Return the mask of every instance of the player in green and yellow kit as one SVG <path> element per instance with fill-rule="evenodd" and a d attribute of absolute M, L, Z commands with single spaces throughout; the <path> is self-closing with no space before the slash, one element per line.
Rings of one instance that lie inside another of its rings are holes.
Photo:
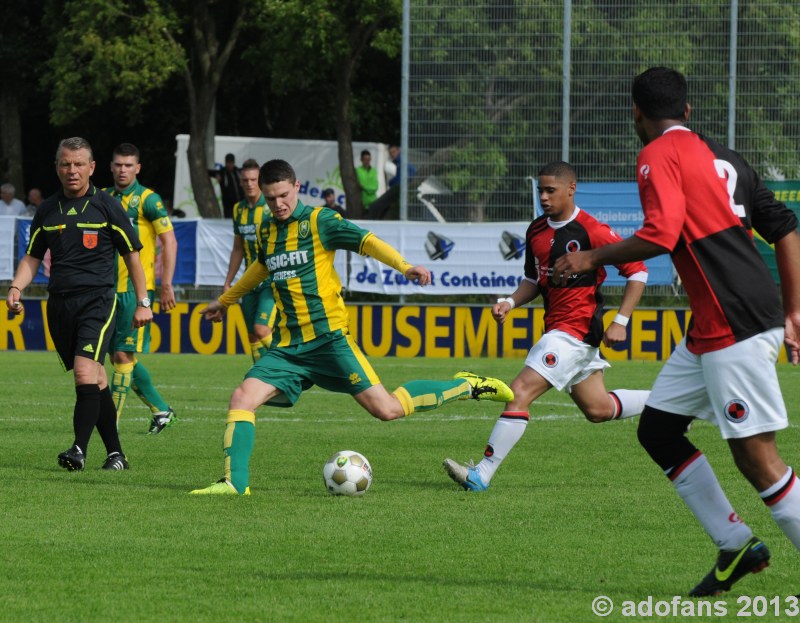
<path fill-rule="evenodd" d="M 139 182 L 136 177 L 141 169 L 139 149 L 130 143 L 122 143 L 115 148 L 112 155 L 111 170 L 115 186 L 105 190 L 119 199 L 143 245 L 140 256 L 147 283 L 148 297 L 145 301 L 148 306 L 154 295 L 155 277 L 156 238 L 161 242 L 162 265 L 160 310 L 167 313 L 177 305 L 172 285 L 177 251 L 177 243 L 171 222 L 159 195 Z M 131 320 L 138 304 L 127 269 L 120 259 L 117 268 L 117 307 L 116 326 L 111 345 L 113 371 L 112 392 L 119 421 L 130 387 L 151 410 L 152 418 L 148 429 L 149 434 L 158 434 L 176 419 L 174 411 L 164 400 L 155 387 L 148 371 L 136 357 L 136 353 L 149 352 L 150 344 L 149 325 L 138 329 L 131 329 Z"/>
<path fill-rule="evenodd" d="M 258 246 L 258 233 L 263 220 L 270 218 L 269 211 L 258 184 L 259 164 L 253 159 L 248 159 L 242 165 L 240 172 L 240 181 L 245 198 L 233 206 L 233 221 L 234 241 L 223 291 L 229 291 L 243 259 L 247 268 L 257 260 Z M 247 329 L 252 358 L 255 363 L 270 345 L 275 304 L 269 281 L 265 281 L 242 297 L 241 306 Z"/>
<path fill-rule="evenodd" d="M 249 494 L 249 462 L 255 440 L 255 410 L 261 405 L 292 406 L 304 391 L 316 384 L 327 390 L 349 394 L 374 417 L 384 421 L 398 419 L 418 411 L 429 411 L 456 400 L 472 398 L 507 402 L 513 399 L 513 392 L 501 381 L 461 371 L 453 381 L 420 380 L 408 382 L 391 393 L 387 391 L 348 331 L 348 315 L 341 293 L 341 283 L 333 266 L 336 249 L 348 250 L 375 258 L 423 286 L 430 283 L 430 272 L 423 266 L 412 266 L 391 246 L 332 210 L 305 206 L 298 199 L 299 182 L 290 164 L 282 160 L 271 160 L 261 167 L 259 183 L 273 218 L 262 222 L 258 260 L 252 264 L 236 284 L 206 308 L 205 318 L 220 322 L 227 308 L 243 294 L 268 279 L 272 286 L 277 311 L 272 346 L 251 368 L 230 399 L 224 442 L 224 478 L 206 488 L 194 490 L 192 494 Z"/>

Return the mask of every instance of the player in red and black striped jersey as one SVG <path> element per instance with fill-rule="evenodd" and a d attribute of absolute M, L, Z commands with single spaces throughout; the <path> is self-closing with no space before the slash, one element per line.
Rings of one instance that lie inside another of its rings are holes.
<path fill-rule="evenodd" d="M 644 289 L 647 279 L 647 270 L 643 262 L 620 263 L 617 267 L 627 282 L 618 314 L 605 330 L 603 320 L 603 297 L 600 288 L 607 275 L 602 265 L 590 273 L 572 276 L 563 283 L 555 284 L 552 279 L 554 262 L 562 255 L 615 243 L 621 240 L 617 233 L 575 205 L 574 198 L 577 182 L 575 169 L 567 162 L 555 161 L 543 167 L 538 174 L 538 190 L 544 214 L 532 222 L 526 233 L 525 277 L 511 297 L 501 299 L 493 306 L 493 317 L 502 324 L 513 308 L 531 301 L 541 294 L 545 309 L 545 333 L 530 350 L 523 368 L 511 385 L 515 400 L 506 405 L 491 434 L 482 459 L 478 465 L 463 465 L 445 458 L 444 468 L 452 479 L 468 491 L 482 491 L 487 488 L 498 467 L 526 431 L 531 404 L 552 387 L 567 391 L 589 421 L 596 423 L 640 415 L 650 391 L 620 389 L 607 392 L 602 371 L 610 365 L 600 356 L 599 347 L 602 341 L 608 347 L 626 339 L 628 320 Z"/>
<path fill-rule="evenodd" d="M 788 538 L 800 550 L 800 488 L 794 473 L 781 459 L 775 443 L 776 431 L 789 425 L 774 365 L 785 338 L 794 365 L 800 358 L 800 241 L 797 218 L 764 187 L 754 170 L 739 154 L 685 127 L 690 111 L 685 78 L 675 70 L 657 66 L 638 76 L 633 83 L 634 125 L 645 146 L 637 159 L 637 176 L 645 221 L 635 236 L 617 244 L 561 258 L 554 267 L 558 273 L 584 272 L 606 264 L 645 258 L 669 252 L 686 288 L 693 316 L 689 331 L 660 372 L 639 423 L 639 440 L 665 473 L 720 550 L 715 568 L 690 592 L 694 596 L 713 595 L 727 590 L 742 576 L 766 567 L 771 554 L 733 510 L 703 454 L 684 436 L 693 417 L 716 423 L 728 443 L 738 468 L 757 491 Z M 753 242 L 753 229 L 775 247 L 783 297 Z"/>

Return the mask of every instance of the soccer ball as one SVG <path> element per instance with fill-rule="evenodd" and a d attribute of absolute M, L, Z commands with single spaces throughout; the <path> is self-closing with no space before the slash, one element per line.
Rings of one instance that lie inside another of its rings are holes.
<path fill-rule="evenodd" d="M 366 457 L 356 451 L 344 450 L 336 453 L 330 457 L 323 467 L 323 480 L 328 491 L 334 495 L 360 496 L 364 494 L 370 486 L 372 481 L 372 469 Z"/>

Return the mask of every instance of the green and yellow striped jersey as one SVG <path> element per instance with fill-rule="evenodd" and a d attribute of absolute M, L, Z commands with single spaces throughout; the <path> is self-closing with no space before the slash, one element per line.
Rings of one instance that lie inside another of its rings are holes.
<path fill-rule="evenodd" d="M 258 257 L 258 232 L 263 221 L 271 219 L 271 214 L 267 206 L 262 193 L 252 208 L 246 199 L 239 201 L 234 205 L 232 214 L 234 234 L 242 237 L 243 241 L 245 268 L 249 267 Z"/>
<path fill-rule="evenodd" d="M 113 186 L 104 190 L 120 200 L 133 227 L 142 242 L 143 247 L 140 252 L 140 259 L 146 278 L 147 290 L 155 290 L 155 273 L 156 241 L 159 234 L 174 229 L 164 206 L 161 197 L 154 191 L 140 184 L 137 178 L 126 190 L 118 191 Z M 133 291 L 134 287 L 123 258 L 117 257 L 117 292 Z"/>
<path fill-rule="evenodd" d="M 278 313 L 273 328 L 273 346 L 281 347 L 310 341 L 326 333 L 341 330 L 347 332 L 348 316 L 342 296 L 340 279 L 333 266 L 336 249 L 361 253 L 365 241 L 374 234 L 342 218 L 336 211 L 326 208 L 311 208 L 299 202 L 290 218 L 282 222 L 271 219 L 263 221 L 259 231 L 259 260 L 270 271 L 267 280 L 271 285 Z"/>

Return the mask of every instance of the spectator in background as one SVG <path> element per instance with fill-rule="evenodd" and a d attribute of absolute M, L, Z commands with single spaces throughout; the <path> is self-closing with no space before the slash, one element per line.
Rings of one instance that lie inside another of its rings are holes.
<path fill-rule="evenodd" d="M 345 211 L 343 207 L 336 202 L 336 194 L 333 188 L 327 188 L 322 191 L 321 196 L 324 202 L 323 206 L 331 209 L 337 212 L 343 217 L 345 217 Z"/>
<path fill-rule="evenodd" d="M 225 157 L 225 165 L 223 169 L 212 172 L 212 175 L 218 180 L 221 190 L 223 209 L 223 217 L 226 219 L 232 219 L 234 205 L 243 199 L 244 195 L 240 183 L 240 170 L 236 165 L 234 154 L 228 153 Z"/>
<path fill-rule="evenodd" d="M 15 188 L 11 183 L 7 183 L 0 185 L 0 216 L 17 216 L 24 215 L 26 211 L 26 207 L 24 203 L 15 197 Z"/>
<path fill-rule="evenodd" d="M 387 164 L 385 172 L 388 179 L 388 190 L 373 202 L 366 214 L 366 218 L 373 219 L 398 220 L 399 216 L 400 186 L 402 158 L 400 152 L 400 147 L 393 143 L 389 148 L 389 155 L 391 160 Z M 416 168 L 410 162 L 407 166 L 407 177 L 410 181 L 416 174 Z"/>
<path fill-rule="evenodd" d="M 378 173 L 376 169 L 371 166 L 371 153 L 367 150 L 363 150 L 360 155 L 361 165 L 356 168 L 356 173 L 361 191 L 361 198 L 364 209 L 368 210 L 370 205 L 377 199 L 378 183 Z"/>
<path fill-rule="evenodd" d="M 35 213 L 38 207 L 43 201 L 43 197 L 40 189 L 34 187 L 29 190 L 27 197 L 28 202 L 24 212 L 24 216 L 33 216 Z"/>
<path fill-rule="evenodd" d="M 391 188 L 397 186 L 399 186 L 401 178 L 401 170 L 402 158 L 399 145 L 394 144 L 389 146 L 388 150 L 391 161 L 394 164 L 395 172 L 394 176 L 388 180 L 388 186 Z M 416 174 L 416 169 L 413 164 L 409 163 L 407 165 L 407 177 L 410 181 Z"/>

